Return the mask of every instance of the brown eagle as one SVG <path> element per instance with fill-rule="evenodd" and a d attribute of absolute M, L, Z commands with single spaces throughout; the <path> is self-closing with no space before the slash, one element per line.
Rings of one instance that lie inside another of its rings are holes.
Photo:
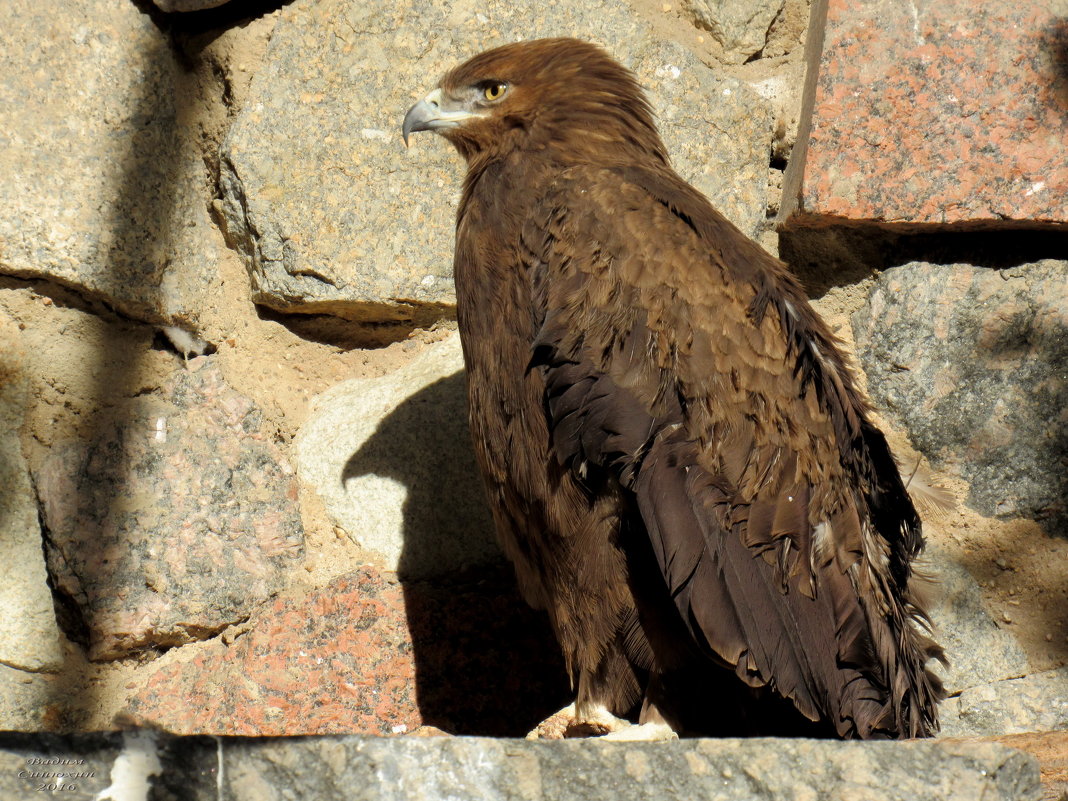
<path fill-rule="evenodd" d="M 531 604 L 547 611 L 577 692 L 574 718 L 580 722 L 637 712 L 646 729 L 707 734 L 768 729 L 769 717 L 802 714 L 819 731 L 844 737 L 920 737 L 936 731 L 941 685 L 925 664 L 943 653 L 925 634 L 927 618 L 910 589 L 911 563 L 922 547 L 921 524 L 883 435 L 868 419 L 869 411 L 836 341 L 785 266 L 735 228 L 673 170 L 643 92 L 631 73 L 591 43 L 561 38 L 516 43 L 485 52 L 452 70 L 403 120 L 403 134 L 431 129 L 447 138 L 469 166 L 457 216 L 454 271 L 474 444 L 504 550 L 514 564 L 521 591 Z"/>

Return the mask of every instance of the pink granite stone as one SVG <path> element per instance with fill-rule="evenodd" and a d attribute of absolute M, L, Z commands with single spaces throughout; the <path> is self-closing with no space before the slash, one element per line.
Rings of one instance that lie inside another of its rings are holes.
<path fill-rule="evenodd" d="M 910 224 L 996 224 L 1009 220 L 1033 225 L 1068 223 L 1068 18 L 1054 14 L 1055 3 L 1034 0 L 827 0 L 825 35 L 812 107 L 806 159 L 802 144 L 785 183 L 791 189 L 784 203 L 792 213 L 788 225 L 867 221 Z"/>
<path fill-rule="evenodd" d="M 71 630 L 87 639 L 90 660 L 110 660 L 209 638 L 242 619 L 284 587 L 287 573 L 303 560 L 304 540 L 296 477 L 253 401 L 232 389 L 212 361 L 200 356 L 185 369 L 179 367 L 158 387 L 99 412 L 89 437 L 58 441 L 35 475 L 46 530 L 45 551 L 54 589 L 78 614 Z"/>
<path fill-rule="evenodd" d="M 121 718 L 182 734 L 273 736 L 361 733 L 383 735 L 408 733 L 427 723 L 452 733 L 520 736 L 567 701 L 567 681 L 545 616 L 527 608 L 506 581 L 493 580 L 476 587 L 454 588 L 399 584 L 366 566 L 302 597 L 279 598 L 252 617 L 250 630 L 227 645 L 219 640 L 201 648 L 193 659 L 175 662 L 155 672 L 129 703 Z"/>

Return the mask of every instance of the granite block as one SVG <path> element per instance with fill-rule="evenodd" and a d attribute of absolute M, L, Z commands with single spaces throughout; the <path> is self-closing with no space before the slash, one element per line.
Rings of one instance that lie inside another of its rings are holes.
<path fill-rule="evenodd" d="M 809 70 L 818 69 L 818 78 L 807 93 L 806 106 L 811 109 L 806 156 L 790 163 L 782 219 L 789 225 L 816 225 L 842 221 L 904 224 L 1041 225 L 1068 223 L 1068 7 L 1063 0 L 1043 0 L 1023 3 L 998 0 L 977 5 L 973 0 L 829 0 L 816 6 L 816 24 L 825 6 L 826 20 L 822 47 L 809 47 Z"/>
<path fill-rule="evenodd" d="M 251 619 L 249 630 L 228 644 L 217 640 L 191 658 L 159 669 L 130 703 L 126 714 L 133 720 L 178 733 L 276 736 L 352 733 L 396 735 L 430 724 L 453 733 L 521 735 L 569 700 L 561 659 L 543 614 L 527 609 L 505 577 L 488 578 L 482 585 L 456 588 L 420 584 L 402 585 L 369 565 L 302 596 L 282 598 Z"/>

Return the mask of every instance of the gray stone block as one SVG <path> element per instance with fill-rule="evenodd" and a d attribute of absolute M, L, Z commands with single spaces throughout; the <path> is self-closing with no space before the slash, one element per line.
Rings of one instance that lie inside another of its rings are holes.
<path fill-rule="evenodd" d="M 75 12 L 66 0 L 7 0 L 0 4 L 0 215 L 0 273 L 47 279 L 104 301 L 131 316 L 150 321 L 195 320 L 218 255 L 211 242 L 204 167 L 180 87 L 184 72 L 175 59 L 168 36 L 134 3 L 111 0 L 80 0 Z"/>
<path fill-rule="evenodd" d="M 553 801 L 567 799 L 618 801 L 655 798 L 752 799 L 856 798 L 868 801 L 1000 798 L 1037 798 L 1038 771 L 1029 757 L 995 745 L 941 746 L 936 743 L 848 743 L 802 740 L 704 740 L 626 744 L 587 741 L 561 741 L 554 743 L 479 739 L 379 740 L 348 738 L 336 741 L 305 741 L 297 747 L 243 744 L 227 752 L 226 763 L 240 767 L 227 784 L 236 790 L 235 801 L 271 798 L 259 788 L 298 787 L 311 781 L 315 796 L 328 799 L 349 792 L 352 799 L 383 801 L 478 799 L 482 801 Z"/>
<path fill-rule="evenodd" d="M 1068 730 L 1068 666 L 1011 680 L 1006 680 L 972 688 L 943 703 L 941 710 L 942 736 L 954 737 L 971 736 L 990 736 L 1054 730 Z"/>
<path fill-rule="evenodd" d="M 934 669 L 943 676 L 947 692 L 953 694 L 972 687 L 1028 674 L 1030 666 L 1022 647 L 1012 634 L 999 627 L 984 607 L 980 587 L 964 567 L 951 561 L 946 554 L 929 543 L 922 569 L 930 573 L 936 584 L 932 594 L 934 602 L 929 611 L 936 627 L 935 638 L 945 649 L 950 665 L 947 670 L 935 662 Z"/>
<path fill-rule="evenodd" d="M 48 586 L 37 506 L 28 468 L 21 450 L 19 435 L 28 401 L 28 366 L 25 353 L 20 344 L 18 328 L 0 313 L 0 553 L 3 557 L 0 561 L 0 664 L 31 671 L 53 671 L 59 669 L 62 661 L 61 634 L 56 622 L 52 596 Z"/>
<path fill-rule="evenodd" d="M 46 734 L 22 734 L 0 733 L 0 797 L 7 799 L 50 798 L 58 796 L 73 801 L 96 801 L 109 784 L 110 772 L 121 752 L 122 738 L 119 734 L 62 736 Z"/>
<path fill-rule="evenodd" d="M 466 392 L 459 335 L 434 345 L 405 367 L 380 378 L 345 381 L 312 400 L 309 415 L 296 440 L 299 478 L 321 495 L 331 519 L 359 543 L 381 556 L 385 566 L 408 579 L 432 578 L 503 559 L 496 542 L 480 476 L 476 468 L 467 421 Z"/>
<path fill-rule="evenodd" d="M 0 663 L 0 731 L 14 731 L 33 732 L 49 729 L 50 717 L 54 720 L 56 710 L 55 706 L 49 707 L 58 697 L 57 687 L 60 677 L 53 673 L 35 672 L 12 668 Z M 0 798 L 6 797 L 0 791 Z"/>
<path fill-rule="evenodd" d="M 536 801 L 698 798 L 713 801 L 796 801 L 827 798 L 862 801 L 1038 801 L 1041 797 L 1038 765 L 1031 756 L 996 743 L 849 743 L 803 740 L 689 740 L 664 743 L 610 743 L 595 741 L 538 742 L 476 738 L 378 738 L 356 737 L 290 738 L 276 740 L 180 738 L 140 733 L 100 737 L 0 736 L 0 796 L 25 798 L 31 783 L 17 775 L 34 756 L 83 761 L 71 767 L 96 775 L 62 797 L 117 799 L 146 797 L 118 794 L 149 785 L 156 801 L 276 801 L 313 798 L 322 801 Z"/>
<path fill-rule="evenodd" d="M 696 25 L 709 31 L 715 40 L 721 44 L 724 50 L 723 58 L 728 61 L 742 63 L 762 50 L 767 42 L 769 31 L 775 19 L 783 10 L 785 0 L 683 0 L 683 6 Z"/>
<path fill-rule="evenodd" d="M 1068 535 L 1068 417 L 1063 412 L 1068 406 L 1068 262 L 1048 260 L 1005 270 L 968 266 L 913 263 L 886 271 L 877 280 L 865 307 L 852 316 L 857 354 L 868 377 L 870 393 L 876 405 L 908 430 L 913 443 L 940 468 L 954 468 L 970 485 L 969 504 L 985 516 L 1027 516 L 1043 521 L 1050 531 Z"/>
<path fill-rule="evenodd" d="M 550 36 L 574 36 L 598 42 L 637 73 L 657 112 L 660 128 L 677 168 L 748 234 L 763 225 L 773 116 L 768 103 L 740 81 L 715 74 L 684 47 L 659 37 L 624 0 L 590 0 L 584 3 L 455 2 L 443 5 L 420 0 L 352 4 L 346 0 L 297 1 L 283 9 L 262 68 L 253 80 L 250 97 L 228 133 L 222 150 L 221 209 L 229 237 L 249 258 L 255 302 L 280 310 L 330 313 L 353 319 L 424 321 L 446 313 L 455 302 L 451 273 L 455 208 L 464 174 L 463 161 L 443 139 L 427 134 L 414 139 L 411 152 L 404 152 L 398 127 L 407 108 L 436 85 L 444 71 L 482 50 L 517 40 Z"/>
<path fill-rule="evenodd" d="M 76 605 L 89 633 L 90 659 L 115 659 L 143 649 L 171 646 L 206 638 L 239 621 L 284 586 L 286 573 L 303 558 L 303 529 L 297 505 L 296 475 L 264 428 L 261 413 L 249 399 L 230 388 L 216 368 L 201 357 L 173 373 L 156 392 L 139 395 L 101 413 L 90 440 L 71 439 L 56 444 L 35 475 L 47 531 L 47 555 L 55 586 Z"/>

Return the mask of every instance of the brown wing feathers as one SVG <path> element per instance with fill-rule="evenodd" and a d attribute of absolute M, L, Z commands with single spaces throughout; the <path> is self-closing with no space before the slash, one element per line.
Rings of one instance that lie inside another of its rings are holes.
<path fill-rule="evenodd" d="M 897 729 L 915 735 L 927 733 L 933 723 L 915 710 L 931 708 L 938 684 L 921 666 L 927 655 L 922 642 L 883 643 L 879 620 L 869 620 L 847 571 L 862 557 L 861 528 L 868 521 L 889 545 L 894 583 L 904 589 L 918 536 L 916 518 L 895 470 L 884 477 L 889 454 L 881 435 L 862 418 L 863 407 L 828 335 L 803 316 L 808 306 L 788 281 L 785 293 L 754 267 L 736 280 L 757 282 L 740 335 L 756 354 L 787 350 L 794 363 L 786 368 L 796 395 L 777 402 L 800 403 L 812 393 L 837 438 L 829 473 L 846 495 L 833 509 L 826 489 L 813 488 L 790 447 L 756 444 L 745 417 L 726 421 L 735 429 L 718 452 L 720 473 L 708 469 L 697 441 L 714 432 L 692 431 L 693 405 L 718 403 L 683 385 L 678 342 L 663 342 L 686 328 L 678 324 L 687 304 L 676 295 L 670 299 L 675 317 L 619 277 L 627 267 L 614 265 L 613 243 L 599 242 L 584 252 L 567 229 L 560 210 L 568 203 L 597 203 L 598 180 L 585 173 L 583 195 L 564 189 L 547 199 L 550 219 L 533 275 L 534 300 L 543 315 L 530 366 L 545 376 L 547 414 L 557 457 L 594 483 L 603 470 L 634 495 L 667 587 L 692 635 L 752 685 L 770 684 L 812 719 L 828 717 L 841 735 L 866 737 Z M 706 210 L 660 202 L 698 236 L 709 236 Z M 860 479 L 871 519 L 863 522 L 841 474 L 843 467 Z M 814 526 L 821 522 L 838 537 L 838 544 L 817 554 Z M 777 309 L 775 326 L 787 349 L 764 342 L 764 315 Z M 644 284 L 646 273 L 688 267 L 670 262 L 631 268 Z M 604 230 L 613 223 L 601 218 L 571 223 L 586 230 Z M 833 512 L 826 521 L 813 521 L 813 500 L 819 494 L 822 514 Z M 914 608 L 889 609 L 903 627 Z M 863 586 L 888 599 L 893 588 Z M 707 337 L 714 324 L 693 331 L 691 338 Z M 619 191 L 605 172 L 603 192 Z M 887 683 L 888 668 L 897 677 L 893 689 Z M 715 370 L 712 363 L 689 368 Z M 899 667 L 903 656 L 915 664 Z"/>

